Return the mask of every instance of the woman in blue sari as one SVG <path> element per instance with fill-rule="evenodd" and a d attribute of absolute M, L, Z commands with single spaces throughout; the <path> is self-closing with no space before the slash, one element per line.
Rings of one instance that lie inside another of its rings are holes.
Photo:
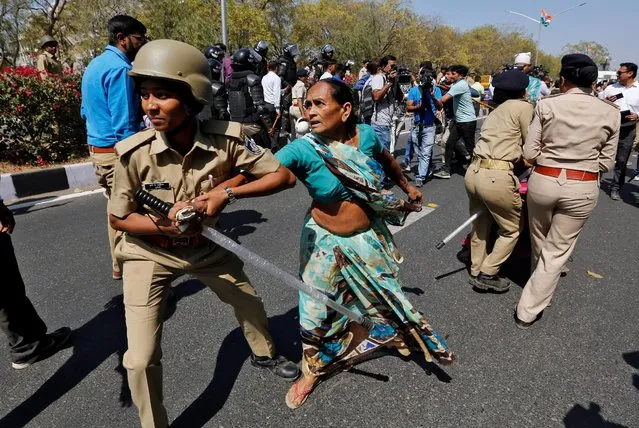
<path fill-rule="evenodd" d="M 281 164 L 290 169 L 307 188 L 313 200 L 305 219 L 301 237 L 300 274 L 304 281 L 319 289 L 335 301 L 371 318 L 376 327 L 370 332 L 351 320 L 302 293 L 299 297 L 300 328 L 303 348 L 302 377 L 291 387 L 286 396 L 286 405 L 293 409 L 302 405 L 317 384 L 330 373 L 350 366 L 363 356 L 383 347 L 395 348 L 405 356 L 415 349 L 422 351 L 427 361 L 434 359 L 443 364 L 451 364 L 454 357 L 443 340 L 430 326 L 422 314 L 411 304 L 402 291 L 397 271 L 402 260 L 385 223 L 402 224 L 409 212 L 421 210 L 422 194 L 407 182 L 393 156 L 383 148 L 370 125 L 356 125 L 352 93 L 346 84 L 329 79 L 318 82 L 308 90 L 305 106 L 312 133 L 285 146 L 276 155 Z M 400 199 L 382 188 L 382 178 L 385 173 L 408 195 L 408 201 Z"/>

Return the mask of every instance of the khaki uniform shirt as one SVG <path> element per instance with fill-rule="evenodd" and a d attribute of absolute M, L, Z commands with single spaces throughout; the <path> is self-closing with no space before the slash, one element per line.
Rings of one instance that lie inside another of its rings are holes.
<path fill-rule="evenodd" d="M 109 205 L 109 212 L 120 219 L 134 212 L 142 213 L 153 212 L 137 202 L 133 194 L 141 188 L 167 202 L 187 201 L 205 193 L 230 177 L 233 169 L 242 169 L 259 178 L 278 169 L 280 165 L 272 153 L 259 147 L 250 139 L 245 140 L 240 123 L 213 121 L 199 123 L 193 147 L 184 157 L 171 147 L 165 134 L 152 128 L 140 132 L 116 144 L 115 148 L 119 158 L 115 167 L 114 180 L 111 199 Z M 215 219 L 206 219 L 204 224 L 211 226 L 215 224 Z"/>
<path fill-rule="evenodd" d="M 538 101 L 535 110 L 535 115 L 531 124 L 523 150 L 523 157 L 531 163 L 549 167 L 564 168 L 592 172 L 607 172 L 613 164 L 619 138 L 620 118 L 619 109 L 612 103 L 602 100 L 579 88 L 573 88 L 565 93 L 547 97 Z"/>
<path fill-rule="evenodd" d="M 303 103 L 305 99 L 307 90 L 304 83 L 300 80 L 298 80 L 292 89 L 292 93 L 293 105 L 300 107 L 297 103 L 297 99 L 301 99 L 302 104 Z"/>
<path fill-rule="evenodd" d="M 474 154 L 481 159 L 490 159 L 506 161 L 514 163 L 520 160 L 522 156 L 522 146 L 526 138 L 533 115 L 534 106 L 525 100 L 508 100 L 497 107 L 485 120 L 477 143 L 475 147 Z"/>
<path fill-rule="evenodd" d="M 63 67 L 61 63 L 50 53 L 45 51 L 40 55 L 38 56 L 37 63 L 37 69 L 42 72 L 45 71 L 51 74 L 63 74 Z"/>

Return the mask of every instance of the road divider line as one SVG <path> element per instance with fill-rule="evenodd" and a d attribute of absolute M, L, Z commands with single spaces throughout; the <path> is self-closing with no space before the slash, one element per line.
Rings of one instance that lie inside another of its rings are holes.
<path fill-rule="evenodd" d="M 68 200 L 99 193 L 104 193 L 104 189 L 101 188 L 92 190 L 76 193 L 54 197 L 49 197 L 31 201 L 9 205 L 8 207 L 12 210 L 19 210 L 45 204 L 53 203 L 61 201 Z"/>

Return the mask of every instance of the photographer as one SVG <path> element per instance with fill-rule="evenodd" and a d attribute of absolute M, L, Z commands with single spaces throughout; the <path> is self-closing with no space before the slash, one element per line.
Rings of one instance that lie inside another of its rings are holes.
<path fill-rule="evenodd" d="M 418 159 L 418 172 L 416 176 L 415 183 L 415 187 L 421 187 L 430 175 L 430 166 L 432 155 L 433 146 L 435 142 L 436 126 L 436 117 L 437 111 L 442 109 L 443 105 L 441 101 L 441 91 L 434 83 L 434 71 L 430 62 L 425 62 L 420 69 L 418 79 L 418 85 L 411 88 L 408 93 L 406 110 L 410 112 L 414 112 L 414 119 L 411 131 L 411 137 Z"/>
<path fill-rule="evenodd" d="M 371 78 L 372 97 L 374 102 L 374 112 L 371 119 L 371 124 L 385 149 L 390 150 L 390 141 L 391 125 L 395 108 L 395 101 L 392 91 L 397 74 L 396 57 L 391 55 L 387 55 L 380 60 L 377 74 Z"/>
<path fill-rule="evenodd" d="M 457 141 L 463 137 L 465 146 L 462 155 L 468 163 L 473 153 L 475 143 L 476 121 L 476 117 L 470 93 L 470 88 L 465 78 L 468 72 L 468 68 L 463 65 L 454 65 L 449 68 L 451 80 L 454 82 L 447 94 L 442 97 L 442 102 L 446 103 L 452 101 L 454 116 L 454 121 L 450 126 L 450 134 L 445 146 L 445 163 L 440 171 L 433 175 L 438 178 L 449 179 L 451 170 L 451 164 Z"/>

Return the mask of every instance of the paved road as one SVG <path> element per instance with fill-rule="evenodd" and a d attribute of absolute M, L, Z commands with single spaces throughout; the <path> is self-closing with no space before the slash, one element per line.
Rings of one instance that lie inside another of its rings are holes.
<path fill-rule="evenodd" d="M 406 426 L 469 427 L 604 427 L 604 421 L 628 427 L 639 427 L 639 336 L 636 325 L 639 316 L 637 205 L 611 201 L 604 193 L 578 244 L 569 276 L 562 280 L 556 297 L 541 321 L 527 332 L 516 329 L 511 312 L 522 290 L 516 286 L 504 295 L 475 293 L 467 284 L 467 274 L 454 255 L 459 247 L 454 242 L 438 252 L 433 245 L 468 216 L 462 176 L 455 175 L 453 179 L 428 182 L 423 189 L 427 200 L 439 207 L 394 235 L 406 258 L 402 273 L 410 298 L 444 336 L 459 358 L 456 364 L 444 370 L 426 366 L 416 357 L 409 361 L 390 354 L 358 366 L 363 373 L 343 373 L 320 385 L 302 408 L 291 412 L 283 403 L 288 384 L 248 364 L 248 350 L 230 310 L 197 282 L 186 278 L 175 284 L 175 298 L 170 302 L 164 333 L 164 394 L 170 418 L 180 427 Z M 76 329 L 76 346 L 23 371 L 12 370 L 9 364 L 0 365 L 0 427 L 120 427 L 137 425 L 137 412 L 131 404 L 120 359 L 125 346 L 121 284 L 110 279 L 104 220 L 105 199 L 99 194 L 19 211 L 14 242 L 30 298 L 51 329 L 67 324 Z M 222 215 L 221 223 L 229 235 L 293 273 L 297 268 L 298 240 L 303 214 L 311 200 L 301 186 L 266 199 L 241 201 Z M 248 272 L 265 302 L 273 334 L 281 352 L 297 361 L 301 357 L 297 329 L 296 293 L 271 278 L 249 267 Z M 622 192 L 627 201 L 639 187 L 635 182 Z M 603 280 L 588 276 L 587 270 L 603 275 Z M 7 361 L 7 351 L 0 352 L 0 361 Z"/>

